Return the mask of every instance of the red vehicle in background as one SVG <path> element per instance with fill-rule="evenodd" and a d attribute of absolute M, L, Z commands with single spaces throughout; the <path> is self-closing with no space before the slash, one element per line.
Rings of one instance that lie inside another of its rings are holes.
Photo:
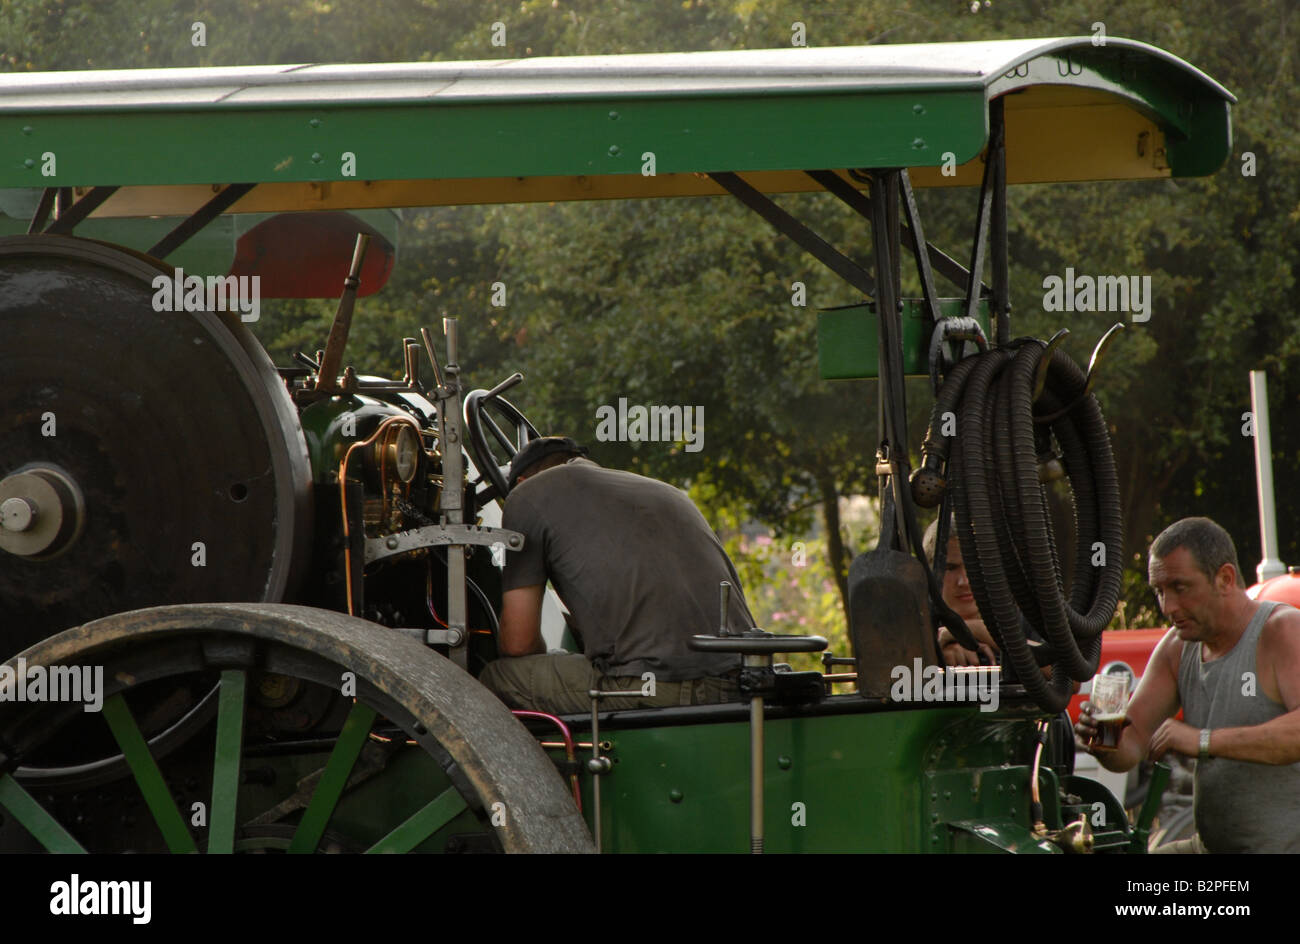
<path fill-rule="evenodd" d="M 1253 599 L 1279 601 L 1300 609 L 1300 566 L 1292 566 L 1288 573 L 1275 577 L 1254 586 L 1247 590 L 1247 594 Z"/>

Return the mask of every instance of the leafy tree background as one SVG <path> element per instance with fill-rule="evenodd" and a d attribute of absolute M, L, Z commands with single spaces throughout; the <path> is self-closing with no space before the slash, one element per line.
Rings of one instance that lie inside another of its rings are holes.
<path fill-rule="evenodd" d="M 1297 224 L 1300 220 L 1300 94 L 1295 77 L 1300 14 L 1290 1 L 1203 3 L 1127 0 L 1080 6 L 1040 2 L 704 0 L 372 0 L 170 3 L 148 0 L 0 0 L 0 69 L 26 71 L 286 63 L 481 59 L 790 46 L 793 23 L 804 23 L 809 46 L 927 42 L 1090 34 L 1099 21 L 1108 35 L 1148 41 L 1198 66 L 1234 92 L 1234 155 L 1218 174 L 1204 179 L 1136 183 L 1021 186 L 1009 192 L 1014 332 L 1046 337 L 1065 324 L 1073 333 L 1068 349 L 1081 362 L 1114 318 L 1104 314 L 1043 313 L 1043 277 L 1064 272 L 1152 275 L 1155 303 L 1150 323 L 1130 326 L 1113 348 L 1098 389 L 1120 462 L 1127 531 L 1129 621 L 1158 624 L 1145 588 L 1143 554 L 1154 532 L 1184 514 L 1209 514 L 1234 534 L 1248 579 L 1260 555 L 1251 439 L 1241 434 L 1251 368 L 1268 371 L 1282 558 L 1300 564 L 1300 509 L 1285 488 L 1300 475 L 1300 400 Z M 689 486 L 738 559 L 755 611 L 769 625 L 844 637 L 839 593 L 850 558 L 875 543 L 874 519 L 846 498 L 874 494 L 875 392 L 873 382 L 827 384 L 816 379 L 813 308 L 855 302 L 854 293 L 734 201 L 718 198 L 406 211 L 398 267 L 382 293 L 362 301 L 348 360 L 372 371 L 400 372 L 398 339 L 448 314 L 461 318 L 469 380 L 485 387 L 518 368 L 529 378 L 515 400 L 545 428 L 593 440 L 596 408 L 625 396 L 632 403 L 696 403 L 705 409 L 705 448 L 696 454 L 658 444 L 591 443 L 596 459 Z M 321 345 L 333 306 L 326 301 L 265 303 L 258 333 L 278 361 Z M 976 194 L 966 190 L 918 194 L 928 236 L 955 256 L 966 256 Z M 865 225 L 824 195 L 779 197 L 779 202 L 863 258 L 870 243 Z M 908 388 L 915 448 L 928 402 L 923 384 Z M 807 284 L 809 307 L 791 306 L 791 283 Z M 507 285 L 508 305 L 492 307 L 490 285 Z M 506 46 L 490 44 L 494 22 L 506 24 Z M 206 47 L 190 44 L 195 21 L 206 26 Z M 1244 152 L 1255 155 L 1256 175 L 1242 174 Z M 795 566 L 795 542 L 805 547 L 804 567 Z"/>

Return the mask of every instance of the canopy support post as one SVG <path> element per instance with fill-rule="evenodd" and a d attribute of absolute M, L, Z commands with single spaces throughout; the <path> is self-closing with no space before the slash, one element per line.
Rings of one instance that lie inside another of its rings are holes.
<path fill-rule="evenodd" d="M 965 316 L 972 319 L 976 316 L 981 295 L 980 282 L 985 265 L 990 224 L 993 184 L 993 145 L 990 141 L 989 156 L 985 164 L 971 255 L 970 276 L 966 287 L 965 298 L 966 307 Z"/>
<path fill-rule="evenodd" d="M 892 488 L 897 513 L 894 519 L 896 532 L 890 544 L 904 552 L 912 553 L 911 537 L 907 526 L 902 491 L 907 478 L 908 451 L 899 300 L 894 290 L 894 260 L 898 253 L 898 244 L 892 240 L 889 191 L 897 193 L 899 172 L 895 169 L 873 173 L 871 187 L 872 227 L 876 275 L 879 285 L 876 300 L 876 312 L 879 324 L 878 347 L 879 380 L 878 397 L 882 421 L 881 448 L 877 455 L 877 469 L 882 471 L 882 462 L 888 465 L 880 481 L 882 521 L 886 504 L 885 489 Z"/>
<path fill-rule="evenodd" d="M 1006 168 L 1004 99 L 1000 97 L 989 101 L 989 113 L 991 126 L 989 164 L 993 172 L 991 233 L 992 239 L 991 251 L 992 271 L 991 316 L 996 320 L 996 344 L 1002 347 L 1010 342 L 1010 291 L 1008 249 L 1008 224 L 1006 208 Z"/>

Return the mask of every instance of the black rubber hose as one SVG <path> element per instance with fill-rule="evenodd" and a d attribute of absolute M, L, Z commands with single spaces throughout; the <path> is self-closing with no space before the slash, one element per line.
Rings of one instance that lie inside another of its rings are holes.
<path fill-rule="evenodd" d="M 1102 632 L 1113 616 L 1121 591 L 1123 527 L 1117 474 L 1105 421 L 1094 396 L 1084 395 L 1085 375 L 1060 349 L 1052 352 L 1041 397 L 1034 401 L 1034 386 L 1046 345 L 1027 339 L 965 359 L 950 373 L 936 399 L 923 451 L 946 479 L 968 577 L 982 617 L 1003 652 L 1004 665 L 1046 711 L 1060 712 L 1071 698 L 1072 680 L 1085 681 L 1096 672 Z M 1076 527 L 1072 583 L 1066 600 L 1059 551 L 1052 529 L 1046 488 L 1039 476 L 1039 451 L 1055 442 L 1074 495 Z M 1022 619 L 1047 640 L 1053 671 L 1051 681 L 1043 678 Z M 956 415 L 955 436 L 942 436 L 947 413 Z"/>

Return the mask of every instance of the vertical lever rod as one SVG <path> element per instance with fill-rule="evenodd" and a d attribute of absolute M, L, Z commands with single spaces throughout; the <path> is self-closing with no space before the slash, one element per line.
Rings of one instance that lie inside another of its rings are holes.
<path fill-rule="evenodd" d="M 358 233 L 352 260 L 323 355 L 319 360 L 320 366 L 315 389 L 328 392 L 338 390 L 337 378 L 350 330 L 359 283 L 359 277 L 370 239 L 368 234 Z"/>
<path fill-rule="evenodd" d="M 439 385 L 437 400 L 439 412 L 443 470 L 440 504 L 444 524 L 460 525 L 465 523 L 463 502 L 464 468 L 462 425 L 463 407 L 457 359 L 458 347 L 457 321 L 453 318 L 444 318 L 447 358 L 443 373 L 444 383 Z M 468 665 L 467 595 L 464 544 L 447 544 L 448 582 L 448 636 L 451 660 L 464 669 Z"/>

